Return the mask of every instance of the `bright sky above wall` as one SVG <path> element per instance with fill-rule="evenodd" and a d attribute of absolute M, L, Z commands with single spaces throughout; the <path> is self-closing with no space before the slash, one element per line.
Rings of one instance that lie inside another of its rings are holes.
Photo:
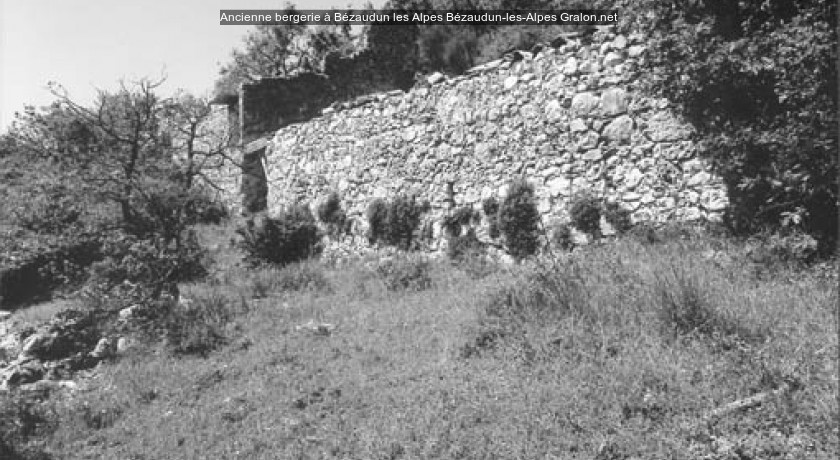
<path fill-rule="evenodd" d="M 239 46 L 244 35 L 252 26 L 219 26 L 219 9 L 280 9 L 286 4 L 283 0 L 0 0 L 0 133 L 12 123 L 15 111 L 22 111 L 25 104 L 39 106 L 48 105 L 54 99 L 46 87 L 48 81 L 56 81 L 65 87 L 73 99 L 87 104 L 92 102 L 97 88 L 108 90 L 116 88 L 121 77 L 128 80 L 144 77 L 168 77 L 160 92 L 167 94 L 181 88 L 198 95 L 209 94 L 221 63 L 228 62 L 232 48 Z M 298 9 L 360 8 L 367 2 L 359 0 L 292 0 Z M 373 0 L 374 7 L 381 7 L 385 0 Z"/>

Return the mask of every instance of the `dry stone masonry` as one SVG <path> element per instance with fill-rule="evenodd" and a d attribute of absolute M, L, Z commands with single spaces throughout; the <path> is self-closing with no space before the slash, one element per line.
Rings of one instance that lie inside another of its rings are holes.
<path fill-rule="evenodd" d="M 570 40 L 556 48 L 548 47 L 536 52 L 516 52 L 503 59 L 484 64 L 455 79 L 436 74 L 406 93 L 398 90 L 372 95 L 355 102 L 334 104 L 317 117 L 280 128 L 268 144 L 265 162 L 269 211 L 300 199 L 316 203 L 331 190 L 339 190 L 349 214 L 364 224 L 364 210 L 375 197 L 390 198 L 399 193 L 416 193 L 432 202 L 433 215 L 440 217 L 447 209 L 448 188 L 451 184 L 457 205 L 472 205 L 479 209 L 482 198 L 504 196 L 506 183 L 513 177 L 524 174 L 535 186 L 544 223 L 565 219 L 568 200 L 578 191 L 589 190 L 630 210 L 634 221 L 718 220 L 728 203 L 723 183 L 698 156 L 691 127 L 676 116 L 667 100 L 647 97 L 636 90 L 637 82 L 646 76 L 636 70 L 645 58 L 645 45 L 641 37 L 600 32 L 586 41 Z"/>

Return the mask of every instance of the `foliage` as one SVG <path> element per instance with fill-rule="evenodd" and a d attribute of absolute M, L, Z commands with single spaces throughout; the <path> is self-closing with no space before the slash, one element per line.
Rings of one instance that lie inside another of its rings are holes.
<path fill-rule="evenodd" d="M 421 258 L 397 257 L 383 261 L 378 264 L 376 269 L 377 273 L 385 283 L 386 287 L 389 291 L 403 291 L 407 290 L 416 291 L 420 291 L 428 289 L 432 286 L 431 269 L 429 261 Z"/>
<path fill-rule="evenodd" d="M 703 149 L 728 184 L 731 205 L 727 222 L 737 233 L 746 234 L 780 227 L 784 213 L 800 209 L 803 230 L 814 235 L 825 252 L 834 248 L 837 235 L 838 172 L 837 95 L 837 3 L 829 0 L 806 0 L 770 2 L 756 0 L 733 2 L 718 0 L 702 2 L 680 1 L 673 4 L 641 0 L 604 2 L 629 13 L 623 20 L 626 31 L 647 33 L 651 56 L 644 71 L 655 77 L 648 80 L 649 88 L 676 103 L 698 131 Z"/>
<path fill-rule="evenodd" d="M 551 242 L 556 247 L 565 250 L 570 250 L 574 248 L 574 241 L 573 241 L 571 228 L 567 225 L 563 224 L 558 224 L 553 227 L 551 234 Z"/>
<path fill-rule="evenodd" d="M 496 216 L 499 210 L 500 206 L 497 199 L 491 196 L 492 197 L 488 197 L 482 201 L 482 210 L 488 218 Z"/>
<path fill-rule="evenodd" d="M 672 266 L 659 274 L 655 287 L 656 292 L 660 299 L 658 314 L 661 324 L 665 329 L 666 336 L 687 337 L 697 336 L 710 338 L 720 341 L 728 337 L 737 337 L 741 340 L 752 341 L 760 339 L 760 332 L 749 328 L 741 324 L 735 319 L 715 308 L 711 301 L 708 287 L 701 284 L 700 280 L 692 276 L 692 270 L 685 267 Z"/>
<path fill-rule="evenodd" d="M 485 307 L 486 312 L 490 317 L 505 320 L 507 329 L 519 327 L 525 321 L 543 321 L 549 318 L 554 319 L 562 318 L 577 309 L 585 308 L 587 304 L 585 285 L 585 281 L 576 270 L 576 266 L 559 267 L 554 265 L 538 264 L 525 270 L 510 283 L 500 286 L 492 292 Z"/>
<path fill-rule="evenodd" d="M 38 159 L 50 159 L 63 177 L 78 175 L 77 183 L 66 183 L 74 188 L 65 194 L 69 197 L 92 195 L 93 201 L 109 202 L 118 206 L 123 223 L 128 230 L 143 236 L 154 233 L 165 238 L 177 238 L 195 213 L 208 211 L 207 218 L 215 219 L 222 214 L 220 207 L 208 205 L 208 199 L 197 199 L 195 178 L 203 175 L 203 171 L 224 161 L 224 150 L 228 142 L 227 132 L 209 128 L 212 111 L 207 101 L 184 94 L 164 99 L 155 93 L 162 82 L 142 79 L 132 84 L 121 82 L 118 90 L 111 92 L 100 91 L 93 105 L 86 107 L 71 99 L 66 90 L 56 83 L 51 83 L 51 90 L 57 99 L 55 103 L 40 110 L 30 108 L 18 118 L 10 131 L 18 155 L 29 155 Z M 53 215 L 54 220 L 70 218 L 73 214 L 66 216 Z"/>
<path fill-rule="evenodd" d="M 600 236 L 601 200 L 591 193 L 584 192 L 575 196 L 572 200 L 569 210 L 572 225 L 579 230 L 588 234 L 592 235 L 596 238 Z"/>
<path fill-rule="evenodd" d="M 413 249 L 416 244 L 416 233 L 420 225 L 422 215 L 430 209 L 428 203 L 418 203 L 416 197 L 401 195 L 389 202 L 379 199 L 373 201 L 366 212 L 369 224 L 369 239 L 372 243 L 379 242 L 405 250 Z"/>
<path fill-rule="evenodd" d="M 759 235 L 750 239 L 748 251 L 749 257 L 755 263 L 767 268 L 785 267 L 790 265 L 799 266 L 804 266 L 814 261 L 818 250 L 818 242 L 809 234 L 799 231 L 792 231 L 784 233 L 777 232 L 769 235 Z"/>
<path fill-rule="evenodd" d="M 486 245 L 481 242 L 477 237 L 474 229 L 470 229 L 465 235 L 452 235 L 448 237 L 447 256 L 453 260 L 460 260 L 472 257 L 480 256 L 486 252 Z"/>
<path fill-rule="evenodd" d="M 318 255 L 322 249 L 321 242 L 322 236 L 314 218 L 307 204 L 298 203 L 287 208 L 273 218 L 265 216 L 256 219 L 249 219 L 244 226 L 237 229 L 237 233 L 242 237 L 241 246 L 246 252 L 246 259 L 253 264 L 268 263 L 282 266 Z"/>
<path fill-rule="evenodd" d="M 330 236 L 337 236 L 346 231 L 347 216 L 341 205 L 341 200 L 337 192 L 333 191 L 327 196 L 326 200 L 319 205 L 317 209 L 318 220 L 327 225 L 327 231 Z"/>
<path fill-rule="evenodd" d="M 6 259 L 0 271 L 0 303 L 4 306 L 20 304 L 49 296 L 54 289 L 61 287 L 69 289 L 75 288 L 87 278 L 86 266 L 101 257 L 100 247 L 102 242 L 96 236 L 82 233 L 36 239 L 24 238 L 26 244 L 23 250 L 14 250 L 14 247 L 5 248 L 12 251 L 3 254 Z"/>
<path fill-rule="evenodd" d="M 163 321 L 166 333 L 167 343 L 175 354 L 192 354 L 206 356 L 212 351 L 227 343 L 230 338 L 228 330 L 235 314 L 247 313 L 249 307 L 245 299 L 234 299 L 216 290 L 192 296 L 188 304 L 180 303 L 171 307 Z"/>
<path fill-rule="evenodd" d="M 369 204 L 366 214 L 369 229 L 368 234 L 369 241 L 373 243 L 377 241 L 383 241 L 387 239 L 388 232 L 387 228 L 388 204 L 384 199 L 378 198 Z"/>
<path fill-rule="evenodd" d="M 480 218 L 478 212 L 473 210 L 472 207 L 464 206 L 457 209 L 443 218 L 442 225 L 448 236 L 460 236 L 462 232 L 462 227 L 469 226 Z"/>
<path fill-rule="evenodd" d="M 659 235 L 655 226 L 648 222 L 639 222 L 633 226 L 627 234 L 632 238 L 643 244 L 652 244 L 661 242 L 661 236 Z"/>
<path fill-rule="evenodd" d="M 14 211 L 17 223 L 26 230 L 38 233 L 55 234 L 65 233 L 78 228 L 83 224 L 80 219 L 84 211 L 83 204 L 61 187 L 52 187 L 44 192 L 44 194 L 36 197 Z"/>
<path fill-rule="evenodd" d="M 222 66 L 219 77 L 215 84 L 215 94 L 220 95 L 237 94 L 239 83 L 251 82 L 261 77 L 271 77 L 290 76 L 304 72 L 323 72 L 326 68 L 326 60 L 329 55 L 349 56 L 355 49 L 355 43 L 349 23 L 328 25 L 310 26 L 304 23 L 289 25 L 276 25 L 262 24 L 249 31 L 243 40 L 243 48 L 232 50 L 230 62 Z M 286 5 L 285 14 L 295 14 L 294 6 Z"/>
<path fill-rule="evenodd" d="M 621 235 L 629 231 L 632 227 L 631 212 L 623 207 L 617 202 L 607 201 L 603 206 L 602 212 L 607 222 L 613 227 L 617 234 Z"/>
<path fill-rule="evenodd" d="M 287 265 L 281 269 L 261 270 L 256 273 L 251 281 L 251 287 L 252 295 L 256 298 L 265 298 L 272 292 L 277 291 L 288 293 L 300 291 L 329 292 L 331 288 L 330 282 L 321 266 L 306 262 Z"/>
<path fill-rule="evenodd" d="M 533 186 L 524 179 L 512 180 L 508 187 L 508 193 L 500 207 L 498 214 L 499 229 L 504 237 L 508 252 L 518 261 L 536 253 L 539 247 L 540 229 L 540 216 L 536 204 Z"/>
<path fill-rule="evenodd" d="M 497 199 L 491 196 L 482 201 L 482 209 L 488 220 L 488 233 L 490 237 L 494 239 L 499 237 L 500 233 L 498 225 L 498 212 L 500 206 Z"/>
<path fill-rule="evenodd" d="M 418 228 L 420 223 L 422 214 L 427 211 L 427 207 L 423 204 L 417 203 L 415 196 L 410 196 L 400 195 L 393 200 L 390 205 L 387 218 L 388 238 L 387 242 L 391 245 L 403 250 L 408 250 L 414 247 L 415 232 Z"/>
<path fill-rule="evenodd" d="M 115 297 L 127 301 L 134 300 L 142 302 L 159 298 L 163 294 L 170 294 L 178 289 L 176 283 L 200 278 L 206 275 L 205 253 L 198 243 L 194 233 L 189 231 L 177 246 L 161 238 L 151 239 L 142 239 L 130 234 L 116 232 L 105 239 L 102 249 L 103 259 L 91 265 L 91 275 L 87 282 L 89 297 Z"/>
<path fill-rule="evenodd" d="M 54 415 L 47 410 L 45 406 L 31 396 L 23 394 L 11 394 L 0 395 L 0 458 L 15 460 L 50 460 L 51 456 L 28 445 L 28 441 L 51 432 L 55 429 Z"/>

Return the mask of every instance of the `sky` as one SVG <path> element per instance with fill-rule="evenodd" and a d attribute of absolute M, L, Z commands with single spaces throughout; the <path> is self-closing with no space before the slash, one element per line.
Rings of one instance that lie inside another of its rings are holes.
<path fill-rule="evenodd" d="M 73 100 L 86 104 L 91 104 L 98 89 L 115 90 L 121 78 L 128 82 L 145 77 L 155 79 L 164 75 L 167 79 L 159 91 L 165 96 L 181 88 L 197 95 L 209 95 L 221 64 L 228 62 L 233 48 L 240 46 L 243 37 L 252 26 L 219 26 L 219 9 L 280 9 L 286 4 L 285 0 L 0 0 L 0 132 L 4 132 L 11 123 L 16 111 L 23 111 L 24 105 L 45 106 L 55 99 L 46 87 L 48 82 L 55 81 L 66 89 Z M 358 0 L 292 0 L 298 9 L 360 8 L 365 2 Z M 373 4 L 379 8 L 385 0 L 375 0 Z"/>

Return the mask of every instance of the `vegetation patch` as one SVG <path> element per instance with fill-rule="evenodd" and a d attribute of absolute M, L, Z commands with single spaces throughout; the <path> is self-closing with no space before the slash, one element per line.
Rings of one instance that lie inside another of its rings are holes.
<path fill-rule="evenodd" d="M 274 217 L 262 216 L 247 220 L 244 226 L 238 228 L 237 232 L 241 237 L 240 245 L 246 254 L 246 260 L 253 265 L 267 263 L 281 266 L 300 261 L 319 255 L 323 248 L 321 242 L 322 235 L 308 206 L 304 204 L 296 204 L 286 209 Z"/>
<path fill-rule="evenodd" d="M 428 260 L 422 258 L 412 257 L 395 257 L 381 262 L 376 266 L 376 271 L 389 291 L 422 291 L 432 287 L 431 264 Z"/>

